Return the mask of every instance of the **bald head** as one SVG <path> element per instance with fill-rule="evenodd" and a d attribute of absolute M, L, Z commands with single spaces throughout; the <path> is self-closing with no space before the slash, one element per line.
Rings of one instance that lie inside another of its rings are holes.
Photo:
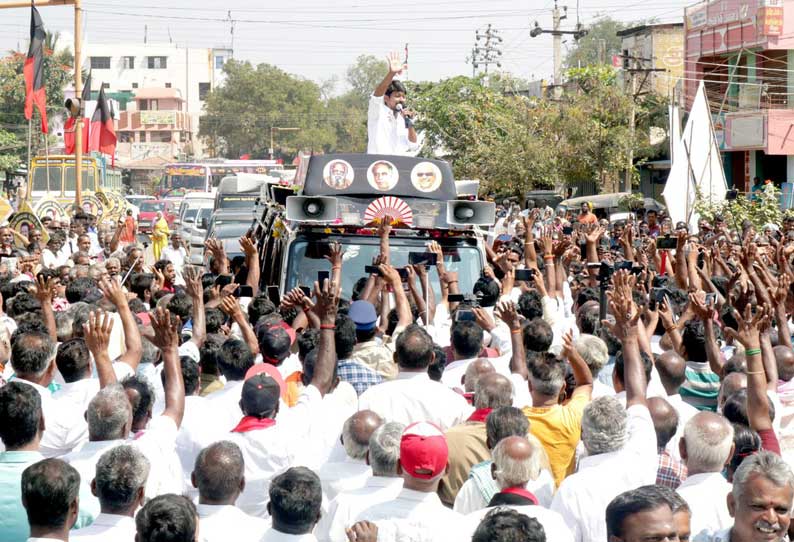
<path fill-rule="evenodd" d="M 508 378 L 500 374 L 494 372 L 485 375 L 480 378 L 475 391 L 474 402 L 476 409 L 484 409 L 488 408 L 493 409 L 509 406 L 513 404 L 512 391 L 512 384 Z"/>
<path fill-rule="evenodd" d="M 362 410 L 354 414 L 344 422 L 342 439 L 345 449 L 349 457 L 360 460 L 364 460 L 369 447 L 369 441 L 372 434 L 384 421 L 379 415 L 370 410 Z"/>
<path fill-rule="evenodd" d="M 521 436 L 510 436 L 501 440 L 495 447 L 492 452 L 493 463 L 492 468 L 492 475 L 501 489 L 512 487 L 524 487 L 528 482 L 537 478 L 540 472 L 541 456 L 536 444 Z"/>
<path fill-rule="evenodd" d="M 747 387 L 747 374 L 740 372 L 735 372 L 729 374 L 722 379 L 718 397 L 718 405 L 720 409 L 724 406 L 726 399 L 739 390 Z"/>
<path fill-rule="evenodd" d="M 678 423 L 678 415 L 676 411 L 668 401 L 660 397 L 652 397 L 647 400 L 647 405 L 653 422 L 657 440 L 657 448 L 665 448 L 676 432 Z"/>
<path fill-rule="evenodd" d="M 463 382 L 466 393 L 471 393 L 475 391 L 480 378 L 486 374 L 495 373 L 495 369 L 490 361 L 486 359 L 478 359 L 468 364 L 466 372 L 463 378 Z"/>
<path fill-rule="evenodd" d="M 787 382 L 794 379 L 794 349 L 784 346 L 779 345 L 774 347 L 775 358 L 777 366 L 779 379 Z"/>
<path fill-rule="evenodd" d="M 720 472 L 733 453 L 733 427 L 725 417 L 711 412 L 699 412 L 688 421 L 684 429 L 684 434 L 680 444 L 681 457 L 685 460 L 690 475 L 694 474 Z"/>
<path fill-rule="evenodd" d="M 240 449 L 235 443 L 228 441 L 219 441 L 202 450 L 197 456 L 191 478 L 193 484 L 199 491 L 199 504 L 232 505 L 244 488 L 244 460 Z"/>
<path fill-rule="evenodd" d="M 667 350 L 658 356 L 655 363 L 661 381 L 668 395 L 673 395 L 678 394 L 680 386 L 685 382 L 686 378 L 685 372 L 686 368 L 686 360 L 673 350 Z"/>

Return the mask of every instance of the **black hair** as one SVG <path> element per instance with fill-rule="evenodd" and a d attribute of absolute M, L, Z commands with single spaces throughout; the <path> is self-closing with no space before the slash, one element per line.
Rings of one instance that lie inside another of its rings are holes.
<path fill-rule="evenodd" d="M 414 323 L 406 327 L 398 337 L 396 343 L 396 352 L 399 366 L 411 369 L 426 369 L 433 362 L 433 340 L 425 329 Z"/>
<path fill-rule="evenodd" d="M 285 322 L 291 326 L 292 326 L 300 311 L 296 306 L 280 306 L 278 310 L 279 313 Z"/>
<path fill-rule="evenodd" d="M 525 349 L 529 352 L 547 352 L 551 346 L 553 341 L 553 331 L 550 325 L 541 318 L 536 318 L 529 321 L 522 329 L 522 337 Z"/>
<path fill-rule="evenodd" d="M 615 356 L 622 348 L 622 344 L 618 338 L 605 326 L 600 326 L 598 330 L 598 336 L 606 343 L 609 356 Z"/>
<path fill-rule="evenodd" d="M 624 373 L 624 365 L 625 363 L 622 349 L 615 356 L 614 372 L 619 382 L 625 386 Z M 640 356 L 642 363 L 645 376 L 645 382 L 646 386 L 650 382 L 653 365 L 653 361 L 646 352 L 641 351 Z"/>
<path fill-rule="evenodd" d="M 70 303 L 75 303 L 81 301 L 85 301 L 93 293 L 97 290 L 97 282 L 89 277 L 79 277 L 72 280 L 66 287 L 65 294 L 66 300 Z"/>
<path fill-rule="evenodd" d="M 257 339 L 262 356 L 276 362 L 275 364 L 279 364 L 285 360 L 289 355 L 291 344 L 291 340 L 286 330 L 277 325 L 271 326 L 259 326 L 256 333 Z"/>
<path fill-rule="evenodd" d="M 526 437 L 529 432 L 529 422 L 526 416 L 520 409 L 510 406 L 495 409 L 486 417 L 486 433 L 488 446 L 492 448 L 500 441 L 505 438 L 512 436 Z"/>
<path fill-rule="evenodd" d="M 90 375 L 90 352 L 83 338 L 74 338 L 61 343 L 58 347 L 55 360 L 56 366 L 67 384 L 78 381 Z"/>
<path fill-rule="evenodd" d="M 250 302 L 247 310 L 250 324 L 256 324 L 262 316 L 276 312 L 276 307 L 272 301 L 265 295 L 260 295 L 253 298 Z"/>
<path fill-rule="evenodd" d="M 142 300 L 137 297 L 129 300 L 128 304 L 131 311 L 135 314 L 146 312 L 146 309 L 144 305 Z"/>
<path fill-rule="evenodd" d="M 360 277 L 354 284 L 352 289 L 351 298 L 354 301 L 361 299 L 361 294 L 365 288 L 368 281 L 368 277 Z"/>
<path fill-rule="evenodd" d="M 459 321 L 453 323 L 451 330 L 451 345 L 455 352 L 464 359 L 468 359 L 477 357 L 482 349 L 484 332 L 481 326 L 472 321 Z"/>
<path fill-rule="evenodd" d="M 137 536 L 139 540 L 147 542 L 194 542 L 198 525 L 198 519 L 196 507 L 189 499 L 180 495 L 166 494 L 155 497 L 146 503 L 138 512 L 135 518 Z"/>
<path fill-rule="evenodd" d="M 226 315 L 220 310 L 214 307 L 205 308 L 205 321 L 206 333 L 218 333 L 223 325 L 226 321 Z"/>
<path fill-rule="evenodd" d="M 495 507 L 488 512 L 480 522 L 472 536 L 471 542 L 547 542 L 547 537 L 544 527 L 536 518 L 525 515 L 513 509 L 502 507 Z"/>
<path fill-rule="evenodd" d="M 542 318 L 543 312 L 541 300 L 540 296 L 536 290 L 531 290 L 521 294 L 518 300 L 518 312 L 528 320 L 539 318 Z"/>
<path fill-rule="evenodd" d="M 655 485 L 644 486 L 628 491 L 622 493 L 613 499 L 606 508 L 606 520 L 608 537 L 623 538 L 623 525 L 626 518 L 635 514 L 656 509 L 662 507 L 672 508 L 668 502 L 656 489 Z"/>
<path fill-rule="evenodd" d="M 747 411 L 747 388 L 740 388 L 729 395 L 725 400 L 722 410 L 722 415 L 733 424 L 749 426 L 749 419 Z M 767 395 L 767 401 L 771 420 L 775 420 L 775 409 L 774 404 Z"/>
<path fill-rule="evenodd" d="M 577 294 L 576 303 L 577 307 L 580 307 L 589 301 L 599 302 L 599 293 L 595 288 L 591 287 L 586 287 L 579 290 Z"/>
<path fill-rule="evenodd" d="M 318 349 L 314 349 L 307 353 L 307 354 L 303 360 L 301 380 L 304 386 L 308 386 L 313 378 L 314 371 L 319 353 Z M 332 381 L 336 382 L 338 365 L 334 365 Z"/>
<path fill-rule="evenodd" d="M 322 499 L 322 490 L 319 477 L 309 469 L 304 467 L 292 467 L 272 479 L 268 492 L 270 500 L 269 509 L 274 525 L 288 526 L 296 534 L 302 534 L 309 533 L 320 518 Z"/>
<path fill-rule="evenodd" d="M 80 475 L 76 469 L 60 459 L 50 458 L 32 464 L 23 471 L 21 477 L 21 499 L 27 513 L 28 522 L 31 527 L 45 527 L 53 529 L 58 529 L 65 526 L 69 516 L 70 506 L 77 500 L 80 486 Z"/>
<path fill-rule="evenodd" d="M 385 94 L 387 96 L 391 96 L 392 93 L 397 92 L 401 92 L 405 94 L 408 92 L 405 86 L 401 81 L 397 80 L 393 80 L 386 89 Z"/>
<path fill-rule="evenodd" d="M 200 370 L 199 365 L 191 356 L 180 356 L 180 366 L 184 384 L 185 394 L 187 396 L 194 395 L 200 379 Z M 166 376 L 165 371 L 162 371 L 160 375 L 162 384 L 165 388 L 166 380 Z"/>
<path fill-rule="evenodd" d="M 186 292 L 177 292 L 172 297 L 167 304 L 166 308 L 171 314 L 179 317 L 183 325 L 191 318 L 192 312 L 192 299 Z"/>
<path fill-rule="evenodd" d="M 496 305 L 501 293 L 499 283 L 495 280 L 489 277 L 480 277 L 473 286 L 473 294 L 477 297 L 481 307 L 492 307 Z"/>
<path fill-rule="evenodd" d="M 431 380 L 438 382 L 442 379 L 447 360 L 446 351 L 437 344 L 434 344 L 434 351 L 435 357 L 432 363 L 428 367 L 428 375 Z"/>
<path fill-rule="evenodd" d="M 12 337 L 11 348 L 11 364 L 17 376 L 28 375 L 42 375 L 47 368 L 55 352 L 55 346 L 53 342 L 45 332 L 39 331 L 31 331 Z"/>
<path fill-rule="evenodd" d="M 0 388 L 0 434 L 0 438 L 6 449 L 15 449 L 26 445 L 33 441 L 39 430 L 42 414 L 41 397 L 34 387 L 22 382 L 13 381 Z"/>
<path fill-rule="evenodd" d="M 335 327 L 334 334 L 336 353 L 338 359 L 343 360 L 350 357 L 356 344 L 356 333 L 355 324 L 349 316 L 345 315 L 338 315 L 335 322 Z"/>
<path fill-rule="evenodd" d="M 734 445 L 734 451 L 728 466 L 729 473 L 735 472 L 745 458 L 760 451 L 762 447 L 762 441 L 758 433 L 747 426 L 743 424 L 739 424 L 733 423 L 734 435 L 733 439 Z"/>
<path fill-rule="evenodd" d="M 203 344 L 199 349 L 199 363 L 202 374 L 211 375 L 219 375 L 219 364 L 220 353 L 222 345 L 226 339 L 225 336 L 214 334 L 208 334 Z"/>
<path fill-rule="evenodd" d="M 233 380 L 240 381 L 244 379 L 246 373 L 254 364 L 255 359 L 253 354 L 248 346 L 244 341 L 237 339 L 227 339 L 221 346 L 217 360 L 218 366 L 223 376 L 228 380 Z"/>
<path fill-rule="evenodd" d="M 318 347 L 319 343 L 319 330 L 312 328 L 307 328 L 298 335 L 296 340 L 298 347 L 298 357 L 302 362 L 310 352 Z"/>
<path fill-rule="evenodd" d="M 131 276 L 129 280 L 130 287 L 129 288 L 132 293 L 135 293 L 140 300 L 146 302 L 145 293 L 147 290 L 152 294 L 151 290 L 154 283 L 154 275 L 147 273 L 136 273 Z"/>
<path fill-rule="evenodd" d="M 155 262 L 154 267 L 156 269 L 161 272 L 164 271 L 167 266 L 167 265 L 171 263 L 169 260 L 162 259 Z"/>
<path fill-rule="evenodd" d="M 130 400 L 134 424 L 139 424 L 145 421 L 147 417 L 151 414 L 154 402 L 154 391 L 151 385 L 145 377 L 134 374 L 125 378 L 121 383 L 125 390 L 134 390 L 137 396 Z"/>
<path fill-rule="evenodd" d="M 12 318 L 15 318 L 26 313 L 40 313 L 41 309 L 41 302 L 32 295 L 22 291 L 10 299 L 6 308 L 7 315 Z"/>

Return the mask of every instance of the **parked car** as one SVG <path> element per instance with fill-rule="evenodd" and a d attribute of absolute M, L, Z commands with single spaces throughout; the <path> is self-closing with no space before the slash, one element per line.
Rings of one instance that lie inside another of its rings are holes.
<path fill-rule="evenodd" d="M 191 251 L 190 260 L 193 265 L 208 265 L 209 254 L 204 253 L 204 242 L 208 239 L 213 238 L 222 242 L 227 255 L 230 260 L 235 256 L 242 255 L 242 250 L 239 245 L 239 238 L 247 232 L 252 226 L 252 212 L 226 211 L 215 211 L 206 224 L 206 234 L 199 247 L 191 244 Z M 199 226 L 204 224 L 203 217 Z"/>
<path fill-rule="evenodd" d="M 165 200 L 147 199 L 142 202 L 140 206 L 140 214 L 138 220 L 138 226 L 139 232 L 151 234 L 152 230 L 152 224 L 156 217 L 158 211 L 163 213 L 164 217 L 168 223 L 170 228 L 173 224 L 176 218 L 175 209 L 173 202 Z"/>
<path fill-rule="evenodd" d="M 588 202 L 592 204 L 592 211 L 599 219 L 603 218 L 614 220 L 625 218 L 629 210 L 621 205 L 623 199 L 632 194 L 628 192 L 620 192 L 618 193 L 612 193 L 578 197 L 561 201 L 555 209 L 557 213 L 564 213 L 569 210 L 578 215 L 580 211 L 582 204 Z M 652 198 L 643 198 L 642 209 L 659 211 L 664 210 L 665 206 Z"/>
<path fill-rule="evenodd" d="M 181 225 L 183 238 L 188 241 L 190 248 L 190 260 L 197 265 L 202 265 L 204 244 L 206 237 L 207 227 L 213 213 L 213 207 L 203 208 L 198 209 L 194 222 Z"/>

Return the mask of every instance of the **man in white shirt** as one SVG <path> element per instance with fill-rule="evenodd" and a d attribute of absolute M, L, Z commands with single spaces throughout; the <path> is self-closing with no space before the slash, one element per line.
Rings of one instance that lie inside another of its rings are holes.
<path fill-rule="evenodd" d="M 523 437 L 513 436 L 501 440 L 495 447 L 493 451 L 492 475 L 500 490 L 491 500 L 486 508 L 474 512 L 466 516 L 467 528 L 473 533 L 481 521 L 489 511 L 496 507 L 506 506 L 539 521 L 545 532 L 547 540 L 558 542 L 573 542 L 573 536 L 560 515 L 541 506 L 536 496 L 526 488 L 527 483 L 539 476 L 539 466 L 538 455 L 543 453 L 542 446 Z"/>
<path fill-rule="evenodd" d="M 342 431 L 341 440 L 347 456 L 345 462 L 329 462 L 321 467 L 319 474 L 326 500 L 333 500 L 340 492 L 349 491 L 361 488 L 372 475 L 372 471 L 367 463 L 366 459 L 369 452 L 369 444 L 370 438 L 374 431 L 384 423 L 383 419 L 372 411 L 364 410 L 355 413 L 344 422 Z"/>
<path fill-rule="evenodd" d="M 691 528 L 693 540 L 699 541 L 708 534 L 730 527 L 731 521 L 726 498 L 731 491 L 731 486 L 722 475 L 722 470 L 732 457 L 734 448 L 733 437 L 733 427 L 723 416 L 710 412 L 700 412 L 686 424 L 683 437 L 679 443 L 681 456 L 687 465 L 688 477 L 676 490 L 686 501 L 692 511 Z"/>
<path fill-rule="evenodd" d="M 473 321 L 459 321 L 452 324 L 451 331 L 451 346 L 453 357 L 444 368 L 441 382 L 453 389 L 464 390 L 464 377 L 469 364 L 477 360 L 483 346 L 483 328 Z"/>
<path fill-rule="evenodd" d="M 242 416 L 239 404 L 243 385 L 246 373 L 254 364 L 254 355 L 244 341 L 237 339 L 227 339 L 222 346 L 217 361 L 220 371 L 226 382 L 223 389 L 206 396 L 209 411 L 213 413 L 212 417 L 206 421 L 207 427 L 207 432 L 227 433 L 233 429 Z M 201 444 L 200 448 L 209 443 L 209 442 Z"/>
<path fill-rule="evenodd" d="M 679 533 L 672 508 L 664 494 L 658 490 L 657 486 L 649 485 L 626 491 L 615 497 L 606 508 L 606 534 L 603 539 L 588 537 L 587 540 L 607 540 L 606 535 L 610 542 L 628 542 L 650 540 L 664 540 L 675 541 L 679 540 Z"/>
<path fill-rule="evenodd" d="M 413 124 L 414 112 L 404 108 L 406 99 L 406 88 L 401 82 L 393 79 L 408 67 L 402 63 L 398 53 L 393 52 L 388 57 L 389 72 L 376 88 L 369 101 L 368 118 L 368 154 L 405 155 L 415 155 L 418 150 L 417 134 Z"/>
<path fill-rule="evenodd" d="M 637 322 L 626 315 L 638 314 L 631 297 L 631 289 L 625 281 L 619 288 L 616 283 L 615 303 L 622 312 L 617 318 L 616 330 L 623 345 L 624 370 L 623 377 L 626 394 L 626 408 L 613 396 L 603 396 L 593 401 L 585 407 L 582 422 L 582 441 L 588 453 L 587 457 L 581 459 L 578 471 L 564 480 L 554 498 L 551 509 L 560 513 L 571 530 L 577 542 L 588 540 L 607 540 L 604 512 L 612 499 L 622 492 L 644 485 L 655 483 L 657 467 L 656 435 L 646 400 L 646 373 L 639 349 Z"/>
<path fill-rule="evenodd" d="M 460 526 L 461 515 L 445 507 L 437 494 L 438 484 L 447 467 L 448 451 L 446 440 L 439 428 L 429 422 L 419 422 L 406 427 L 401 437 L 400 448 L 399 470 L 403 479 L 403 488 L 393 500 L 372 506 L 362 511 L 356 519 L 376 522 L 383 520 L 400 520 L 416 529 L 429 531 L 433 530 L 446 532 L 449 540 L 459 540 L 455 535 Z M 380 542 L 391 542 L 391 540 L 379 537 Z"/>
<path fill-rule="evenodd" d="M 186 497 L 174 494 L 167 494 L 158 496 L 148 501 L 135 516 L 136 530 L 135 540 L 144 541 L 165 539 L 179 541 L 191 542 L 200 540 L 199 535 L 199 518 L 194 504 Z"/>
<path fill-rule="evenodd" d="M 69 540 L 80 542 L 95 542 L 133 540 L 136 532 L 134 514 L 144 501 L 145 485 L 149 474 L 150 464 L 147 458 L 135 447 L 128 445 L 122 445 L 111 449 L 103 454 L 97 463 L 95 478 L 90 481 L 91 490 L 99 500 L 101 512 L 90 526 L 72 532 Z"/>
<path fill-rule="evenodd" d="M 274 478 L 268 492 L 269 496 L 267 507 L 272 519 L 272 528 L 265 531 L 261 542 L 316 542 L 317 538 L 311 533 L 321 516 L 322 494 L 320 481 L 315 473 L 304 467 L 293 467 Z"/>
<path fill-rule="evenodd" d="M 27 541 L 68 541 L 70 530 L 78 519 L 80 476 L 74 468 L 59 459 L 46 459 L 28 466 L 23 472 L 21 479 L 21 499 L 26 510 L 30 529 L 30 537 Z"/>
<path fill-rule="evenodd" d="M 464 397 L 441 383 L 432 381 L 427 374 L 427 368 L 435 358 L 432 339 L 424 329 L 416 324 L 410 324 L 397 338 L 395 355 L 399 368 L 398 376 L 393 380 L 372 386 L 359 397 L 359 408 L 372 410 L 386 420 L 399 422 L 406 425 L 420 421 L 426 421 L 436 424 L 441 430 L 446 430 L 466 420 L 473 410 Z"/>
<path fill-rule="evenodd" d="M 245 485 L 243 456 L 238 446 L 230 441 L 219 441 L 201 451 L 197 457 L 192 475 L 192 483 L 200 491 L 197 509 L 200 520 L 200 532 L 203 542 L 221 542 L 229 540 L 230 532 L 234 532 L 234 539 L 238 542 L 258 542 L 269 525 L 266 520 L 247 515 L 234 505 Z"/>
<path fill-rule="evenodd" d="M 176 278 L 175 283 L 179 285 L 184 284 L 183 273 L 184 266 L 188 259 L 188 254 L 182 242 L 181 234 L 174 231 L 171 235 L 171 244 L 165 247 L 161 253 L 161 259 L 172 263 Z"/>

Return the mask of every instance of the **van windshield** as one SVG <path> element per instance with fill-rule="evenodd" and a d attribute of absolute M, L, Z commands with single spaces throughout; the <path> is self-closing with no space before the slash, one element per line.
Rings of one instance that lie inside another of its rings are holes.
<path fill-rule="evenodd" d="M 373 258 L 379 254 L 379 242 L 377 237 L 367 238 L 332 237 L 321 241 L 298 239 L 291 244 L 286 279 L 286 290 L 301 286 L 312 286 L 317 279 L 317 271 L 330 271 L 330 262 L 323 257 L 330 242 L 335 241 L 341 242 L 345 250 L 342 269 L 342 296 L 349 300 L 355 284 L 360 278 L 369 276 L 365 273 L 364 267 L 372 264 Z M 482 263 L 480 252 L 476 247 L 461 240 L 454 240 L 454 245 L 442 245 L 446 270 L 458 272 L 459 286 L 461 293 L 471 293 L 475 282 L 481 275 Z M 390 242 L 390 255 L 391 265 L 402 268 L 408 264 L 408 253 L 413 252 L 426 252 L 425 240 L 392 238 Z M 437 299 L 441 298 L 438 273 L 433 267 L 430 271 L 431 283 Z"/>

